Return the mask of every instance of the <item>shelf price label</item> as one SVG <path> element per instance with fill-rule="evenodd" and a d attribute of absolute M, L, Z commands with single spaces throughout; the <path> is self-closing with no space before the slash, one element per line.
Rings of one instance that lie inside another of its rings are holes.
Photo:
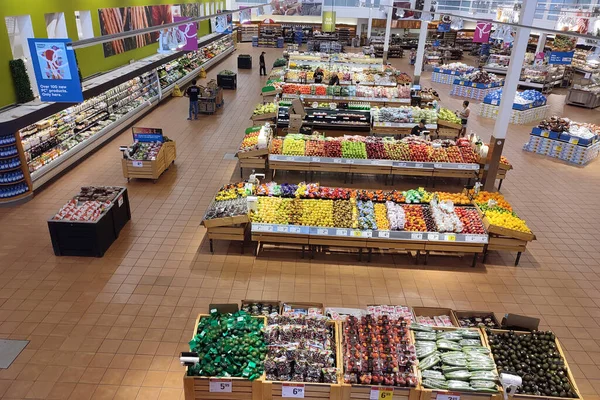
<path fill-rule="evenodd" d="M 390 232 L 388 231 L 379 231 L 378 233 L 378 237 L 381 238 L 389 238 L 390 236 Z"/>
<path fill-rule="evenodd" d="M 445 237 L 446 241 L 456 241 L 456 235 L 454 234 L 446 234 Z"/>
<path fill-rule="evenodd" d="M 460 400 L 460 394 L 456 393 L 437 393 L 436 398 L 436 400 Z"/>
<path fill-rule="evenodd" d="M 423 238 L 423 234 L 421 233 L 411 233 L 411 240 L 422 240 Z"/>
<path fill-rule="evenodd" d="M 277 228 L 277 232 L 283 233 L 287 233 L 289 230 L 288 226 L 278 226 Z"/>
<path fill-rule="evenodd" d="M 312 160 L 312 162 L 321 162 L 321 159 L 318 157 L 313 157 Z"/>
<path fill-rule="evenodd" d="M 573 144 L 577 145 L 579 141 L 579 139 L 574 137 L 572 137 L 569 139 L 569 143 L 572 144 Z"/>
<path fill-rule="evenodd" d="M 143 163 L 143 161 L 132 161 L 132 166 L 135 167 L 139 168 L 144 166 Z"/>
<path fill-rule="evenodd" d="M 356 237 L 360 237 L 362 236 L 362 232 L 359 230 L 354 230 L 351 232 L 351 236 Z"/>
<path fill-rule="evenodd" d="M 415 168 L 423 168 L 423 164 L 421 163 L 415 163 Z"/>
<path fill-rule="evenodd" d="M 348 236 L 348 231 L 345 229 L 337 229 L 336 232 L 336 236 Z"/>
<path fill-rule="evenodd" d="M 428 236 L 428 240 L 434 241 L 438 241 L 439 239 L 439 233 L 429 233 Z"/>
<path fill-rule="evenodd" d="M 214 393 L 231 393 L 232 391 L 232 380 L 230 379 L 210 379 L 209 384 L 209 392 Z"/>
<path fill-rule="evenodd" d="M 434 166 L 434 168 L 440 169 L 444 166 L 443 165 L 439 163 L 435 163 Z"/>
<path fill-rule="evenodd" d="M 547 131 L 542 131 L 541 134 L 541 136 L 546 138 L 549 137 L 549 132 Z"/>
<path fill-rule="evenodd" d="M 338 158 L 334 158 L 333 161 L 335 163 L 342 163 L 342 160 Z"/>
<path fill-rule="evenodd" d="M 369 400 L 392 400 L 394 391 L 394 387 L 372 387 L 370 393 Z"/>
<path fill-rule="evenodd" d="M 317 230 L 317 234 L 320 235 L 328 235 L 328 229 L 324 228 L 325 229 L 322 228 L 318 229 Z"/>
<path fill-rule="evenodd" d="M 297 233 L 297 234 L 301 233 L 301 228 L 296 226 L 290 226 L 289 228 L 289 232 L 292 233 Z"/>
<path fill-rule="evenodd" d="M 305 398 L 305 384 L 282 383 L 282 398 Z"/>

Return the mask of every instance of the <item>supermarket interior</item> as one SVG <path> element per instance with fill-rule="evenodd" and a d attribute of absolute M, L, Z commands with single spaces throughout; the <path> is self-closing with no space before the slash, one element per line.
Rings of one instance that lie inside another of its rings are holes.
<path fill-rule="evenodd" d="M 3 90 L 0 94 L 0 399 L 100 399 L 271 400 L 289 398 L 345 400 L 531 400 L 600 399 L 600 255 L 596 238 L 600 216 L 594 205 L 600 188 L 600 14 L 597 0 L 567 2 L 430 0 L 354 2 L 310 0 L 262 1 L 241 0 L 197 1 L 77 0 L 56 3 L 28 0 L 0 5 L 7 30 L 0 30 L 0 55 L 11 61 L 0 72 Z"/>

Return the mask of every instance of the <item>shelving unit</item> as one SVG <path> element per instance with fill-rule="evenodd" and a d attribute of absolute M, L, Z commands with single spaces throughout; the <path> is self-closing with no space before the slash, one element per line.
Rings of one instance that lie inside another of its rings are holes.
<path fill-rule="evenodd" d="M 259 24 L 241 24 L 238 28 L 238 42 L 252 42 L 252 38 L 259 35 Z"/>
<path fill-rule="evenodd" d="M 570 89 L 566 99 L 566 104 L 590 108 L 595 108 L 600 106 L 600 71 L 590 74 L 590 79 L 582 79 Z"/>
<path fill-rule="evenodd" d="M 259 29 L 258 37 L 253 37 L 252 41 L 254 47 L 268 47 L 283 48 L 284 41 L 283 38 L 283 33 L 282 29 L 281 24 L 260 24 Z"/>
<path fill-rule="evenodd" d="M 359 131 L 370 132 L 370 111 L 342 109 L 329 110 L 321 108 L 304 108 L 307 114 L 304 119 L 303 126 L 310 126 L 317 130 L 327 129 L 331 129 L 349 131 Z M 289 108 L 285 106 L 280 106 L 278 111 L 277 124 L 277 128 L 287 128 L 289 124 Z"/>
<path fill-rule="evenodd" d="M 483 68 L 485 71 L 497 74 L 507 75 L 509 69 L 510 55 L 491 54 L 488 59 L 486 64 Z"/>
<path fill-rule="evenodd" d="M 565 67 L 561 65 L 549 65 L 540 67 L 530 66 L 526 66 L 522 69 L 519 86 L 538 89 L 544 93 L 550 92 L 555 86 L 559 86 L 562 82 L 565 71 Z"/>

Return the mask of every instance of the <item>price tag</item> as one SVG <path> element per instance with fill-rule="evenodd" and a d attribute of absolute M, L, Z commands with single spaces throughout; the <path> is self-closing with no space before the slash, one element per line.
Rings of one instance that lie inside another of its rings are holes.
<path fill-rule="evenodd" d="M 282 398 L 305 398 L 305 386 L 306 385 L 302 384 L 282 383 Z"/>
<path fill-rule="evenodd" d="M 446 234 L 445 236 L 445 240 L 448 241 L 456 241 L 456 235 L 454 234 Z"/>
<path fill-rule="evenodd" d="M 379 231 L 378 233 L 378 237 L 381 238 L 389 238 L 390 236 L 390 232 L 388 231 Z"/>
<path fill-rule="evenodd" d="M 498 101 L 497 100 L 493 100 L 492 99 L 491 104 L 497 106 L 498 105 Z"/>
<path fill-rule="evenodd" d="M 373 233 L 371 230 L 370 230 L 363 232 L 362 238 L 363 237 L 371 238 Z"/>
<path fill-rule="evenodd" d="M 143 161 L 132 161 L 132 166 L 135 167 L 143 167 Z"/>
<path fill-rule="evenodd" d="M 394 388 L 390 387 L 372 387 L 371 390 L 369 400 L 390 400 L 393 398 Z"/>
<path fill-rule="evenodd" d="M 411 233 L 411 239 L 414 240 L 422 240 L 423 238 L 423 234 L 421 233 Z"/>
<path fill-rule="evenodd" d="M 313 157 L 312 160 L 312 162 L 321 162 L 321 159 L 318 157 Z"/>
<path fill-rule="evenodd" d="M 442 164 L 436 163 L 434 164 L 434 168 L 442 168 Z"/>
<path fill-rule="evenodd" d="M 237 316 L 237 321 L 240 322 L 244 320 L 244 317 L 242 316 L 238 317 Z"/>
<path fill-rule="evenodd" d="M 421 163 L 415 163 L 415 168 L 423 168 L 423 164 Z"/>
<path fill-rule="evenodd" d="M 542 131 L 541 134 L 541 136 L 546 138 L 549 137 L 549 132 L 547 131 Z"/>
<path fill-rule="evenodd" d="M 124 203 L 123 196 L 122 196 L 120 197 L 119 198 L 117 202 L 118 204 L 118 207 L 121 207 L 123 204 Z"/>
<path fill-rule="evenodd" d="M 269 232 L 273 232 L 273 227 L 272 225 L 268 225 L 263 227 L 264 231 Z"/>
<path fill-rule="evenodd" d="M 328 235 L 328 229 L 324 228 L 326 229 L 321 228 L 319 229 L 317 229 L 317 234 L 320 235 Z"/>
<path fill-rule="evenodd" d="M 341 163 L 342 161 L 342 160 L 338 158 L 334 158 L 333 161 L 335 163 Z"/>
<path fill-rule="evenodd" d="M 278 226 L 277 228 L 277 232 L 286 233 L 290 230 L 289 229 L 288 226 Z"/>
<path fill-rule="evenodd" d="M 362 236 L 362 232 L 359 230 L 354 230 L 351 232 L 351 236 L 356 237 L 360 237 Z"/>
<path fill-rule="evenodd" d="M 572 144 L 573 144 L 577 145 L 579 141 L 579 139 L 574 137 L 572 137 L 569 139 L 569 143 Z"/>
<path fill-rule="evenodd" d="M 301 228 L 296 226 L 290 226 L 289 228 L 289 232 L 292 233 L 299 233 L 301 232 Z"/>
<path fill-rule="evenodd" d="M 399 167 L 407 167 L 407 163 L 401 162 L 399 163 Z"/>
<path fill-rule="evenodd" d="M 336 236 L 346 236 L 348 235 L 348 231 L 345 229 L 337 229 L 336 232 Z"/>
<path fill-rule="evenodd" d="M 232 391 L 232 380 L 230 379 L 210 379 L 209 384 L 209 392 L 214 393 L 231 393 Z"/>
<path fill-rule="evenodd" d="M 354 160 L 352 159 L 347 159 L 346 162 L 346 164 L 354 164 Z"/>
<path fill-rule="evenodd" d="M 454 393 L 438 393 L 436 397 L 436 400 L 460 400 L 460 394 Z"/>
<path fill-rule="evenodd" d="M 439 240 L 439 233 L 429 233 L 428 236 L 428 240 L 437 241 Z"/>

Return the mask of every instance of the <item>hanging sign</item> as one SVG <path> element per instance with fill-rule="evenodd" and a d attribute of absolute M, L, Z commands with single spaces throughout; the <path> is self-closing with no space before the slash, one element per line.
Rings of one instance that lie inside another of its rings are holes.
<path fill-rule="evenodd" d="M 179 48 L 179 50 L 186 51 L 194 51 L 198 50 L 197 28 L 197 24 L 194 22 L 190 22 L 184 24 L 177 27 L 181 35 L 183 43 L 185 42 L 182 47 Z M 174 22 L 184 22 L 190 19 L 186 17 L 174 16 Z"/>
<path fill-rule="evenodd" d="M 450 32 L 452 20 L 450 16 L 446 15 L 441 15 L 439 23 L 437 29 L 438 32 Z"/>
<path fill-rule="evenodd" d="M 475 43 L 487 43 L 489 40 L 492 24 L 489 22 L 478 21 L 474 32 L 473 41 Z"/>
<path fill-rule="evenodd" d="M 74 51 L 71 46 L 72 39 L 47 39 L 29 38 L 28 41 L 41 102 L 55 102 L 78 103 L 83 101 L 83 95 Z"/>
<path fill-rule="evenodd" d="M 251 9 L 250 9 L 245 6 L 240 6 L 239 20 L 241 24 L 247 24 L 251 23 Z"/>
<path fill-rule="evenodd" d="M 335 32 L 336 28 L 336 12 L 334 11 L 323 11 L 322 16 L 322 31 L 325 32 Z"/>
<path fill-rule="evenodd" d="M 555 51 L 551 52 L 550 53 L 548 64 L 567 65 L 571 65 L 574 53 L 575 52 L 553 52 Z"/>
<path fill-rule="evenodd" d="M 133 138 L 134 142 L 164 142 L 163 130 L 159 128 L 153 128 L 133 127 L 132 130 Z"/>

